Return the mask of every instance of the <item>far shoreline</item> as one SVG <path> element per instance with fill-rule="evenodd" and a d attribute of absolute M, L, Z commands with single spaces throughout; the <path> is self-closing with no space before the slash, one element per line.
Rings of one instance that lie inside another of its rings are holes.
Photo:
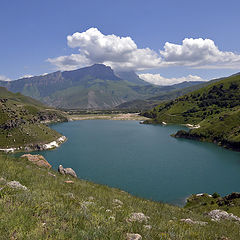
<path fill-rule="evenodd" d="M 68 121 L 88 120 L 127 120 L 140 121 L 144 121 L 150 119 L 143 116 L 139 115 L 139 113 L 116 113 L 112 114 L 84 114 L 68 115 Z"/>

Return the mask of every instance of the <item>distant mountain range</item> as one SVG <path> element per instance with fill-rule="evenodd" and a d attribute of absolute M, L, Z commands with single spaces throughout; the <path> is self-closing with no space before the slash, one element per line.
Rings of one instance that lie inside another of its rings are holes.
<path fill-rule="evenodd" d="M 86 109 L 111 109 L 121 104 L 138 99 L 143 100 L 153 97 L 161 96 L 165 96 L 169 99 L 167 95 L 174 91 L 193 86 L 202 82 L 186 82 L 170 86 L 158 86 L 152 85 L 144 81 L 134 72 L 119 72 L 115 73 L 111 68 L 102 64 L 95 64 L 91 66 L 72 71 L 56 72 L 44 75 L 18 79 L 18 80 L 6 82 L 7 81 L 0 81 L 0 86 L 6 87 L 10 91 L 15 92 L 19 92 L 23 94 L 34 98 L 50 106 L 69 109 L 77 108 Z"/>

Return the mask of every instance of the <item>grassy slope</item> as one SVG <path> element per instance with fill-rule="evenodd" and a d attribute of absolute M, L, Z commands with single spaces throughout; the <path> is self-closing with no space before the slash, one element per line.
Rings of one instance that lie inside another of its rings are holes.
<path fill-rule="evenodd" d="M 188 133 L 182 131 L 179 137 L 185 137 L 205 141 L 209 141 L 218 143 L 221 145 L 239 150 L 240 148 L 240 75 L 232 76 L 220 81 L 185 95 L 173 101 L 163 103 L 152 110 L 145 113 L 144 115 L 153 119 L 151 122 L 159 123 L 164 122 L 170 123 L 185 124 L 187 123 L 192 124 L 200 124 L 201 127 L 197 129 L 193 129 Z"/>
<path fill-rule="evenodd" d="M 16 190 L 10 189 L 0 180 L 0 198 L 0 239 L 80 239 L 84 240 L 93 239 L 126 239 L 126 233 L 138 233 L 142 235 L 143 239 L 184 240 L 204 240 L 220 239 L 224 236 L 231 240 L 240 239 L 239 224 L 230 221 L 212 222 L 209 217 L 202 213 L 205 211 L 217 208 L 216 204 L 212 204 L 207 201 L 199 211 L 195 204 L 189 206 L 191 210 L 165 204 L 140 199 L 120 190 L 73 178 L 74 184 L 67 184 L 63 182 L 69 178 L 51 170 L 51 174 L 56 174 L 56 177 L 50 176 L 48 170 L 40 168 L 22 159 L 15 159 L 5 155 L 0 155 L 0 178 L 2 177 L 9 181 L 15 180 L 27 187 L 30 191 Z M 150 218 L 147 223 L 130 223 L 125 220 L 134 212 L 142 212 Z M 206 226 L 193 225 L 180 222 L 181 218 L 189 218 L 209 222 Z M 113 203 L 114 199 L 118 199 L 123 202 L 122 208 Z M 239 215 L 239 206 L 232 209 L 227 209 Z M 150 230 L 144 227 L 145 224 L 153 226 Z"/>
<path fill-rule="evenodd" d="M 60 112 L 53 109 L 46 110 L 46 107 L 39 102 L 29 97 L 26 97 L 18 93 L 12 93 L 8 91 L 4 88 L 0 87 L 0 148 L 7 148 L 24 146 L 51 142 L 61 135 L 55 131 L 50 129 L 46 125 L 41 123 L 44 119 L 48 120 L 65 120 L 64 116 L 62 116 Z"/>

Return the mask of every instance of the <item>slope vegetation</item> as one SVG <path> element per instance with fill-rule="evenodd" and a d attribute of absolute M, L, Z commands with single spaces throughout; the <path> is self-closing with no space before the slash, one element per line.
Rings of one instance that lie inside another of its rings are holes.
<path fill-rule="evenodd" d="M 205 197 L 197 198 L 197 201 L 191 200 L 186 208 L 182 208 L 161 203 L 138 198 L 120 190 L 74 178 L 61 175 L 51 170 L 41 168 L 22 158 L 13 158 L 4 155 L 0 155 L 0 210 L 1 214 L 0 221 L 0 239 L 23 239 L 27 240 L 38 239 L 80 239 L 84 240 L 93 239 L 117 239 L 121 240 L 130 239 L 142 239 L 140 238 L 130 238 L 131 234 L 137 234 L 141 235 L 143 240 L 157 240 L 161 239 L 166 240 L 170 239 L 183 240 L 197 240 L 228 239 L 235 240 L 240 239 L 239 226 L 239 222 L 234 220 L 228 220 L 212 221 L 210 217 L 206 214 L 213 209 L 220 209 L 227 210 L 235 215 L 239 216 L 239 198 L 229 206 L 222 204 L 219 206 L 216 199 Z M 8 183 L 12 181 L 16 181 L 25 187 L 14 188 Z"/>
<path fill-rule="evenodd" d="M 149 122 L 156 123 L 162 123 L 162 122 L 178 124 L 191 124 L 187 125 L 193 128 L 188 132 L 184 131 L 180 131 L 174 136 L 206 141 L 214 142 L 220 145 L 237 150 L 240 150 L 240 75 L 235 75 L 217 82 L 213 82 L 212 84 L 178 98 L 176 100 L 165 102 L 151 110 L 144 113 L 144 115 L 153 119 Z"/>
<path fill-rule="evenodd" d="M 29 97 L 25 97 L 19 93 L 12 93 L 8 91 L 4 88 L 0 86 L 0 149 L 4 149 L 19 148 L 19 150 L 23 148 L 27 150 L 36 149 L 40 149 L 43 144 L 51 142 L 55 140 L 61 136 L 60 134 L 46 126 L 44 123 L 54 122 L 61 121 L 67 121 L 66 117 L 59 111 L 52 109 L 48 109 L 43 105 L 39 102 Z"/>

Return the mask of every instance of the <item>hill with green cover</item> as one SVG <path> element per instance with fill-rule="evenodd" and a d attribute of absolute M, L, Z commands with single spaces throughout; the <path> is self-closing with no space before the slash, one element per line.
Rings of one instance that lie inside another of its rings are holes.
<path fill-rule="evenodd" d="M 6 87 L 9 91 L 16 92 L 20 92 L 25 95 L 36 99 L 50 106 L 67 109 L 107 109 L 111 109 L 123 103 L 138 99 L 145 99 L 175 90 L 179 87 L 175 86 L 154 86 L 142 80 L 133 72 L 120 72 L 116 74 L 114 72 L 111 68 L 101 64 L 95 64 L 91 66 L 71 71 L 60 71 L 44 75 L 25 78 L 7 82 L 5 81 L 0 81 L 0 86 Z"/>
<path fill-rule="evenodd" d="M 212 83 L 205 87 L 187 94 L 172 101 L 166 102 L 163 103 L 149 111 L 144 113 L 144 116 L 152 118 L 151 123 L 162 123 L 162 122 L 174 124 L 188 124 L 192 129 L 188 132 L 184 131 L 180 131 L 174 136 L 205 141 L 213 142 L 231 149 L 240 150 L 240 75 L 236 74 L 222 80 Z"/>
<path fill-rule="evenodd" d="M 6 90 L 6 88 L 0 87 L 0 149 L 10 149 L 8 150 L 14 149 L 18 150 L 22 149 L 26 150 L 41 149 L 44 144 L 54 141 L 62 136 L 55 131 L 49 128 L 45 123 L 55 122 L 60 121 L 66 121 L 67 119 L 59 110 L 49 109 L 41 103 L 29 97 L 24 96 L 19 93 L 13 93 Z"/>
<path fill-rule="evenodd" d="M 23 158 L 13 158 L 8 155 L 0 155 L 0 239 L 22 239 L 26 240 L 39 239 L 52 239 L 63 240 L 67 239 L 96 240 L 141 240 L 234 240 L 240 239 L 239 227 L 240 207 L 240 194 L 233 194 L 223 198 L 214 193 L 212 197 L 206 194 L 202 195 L 192 195 L 184 208 L 161 203 L 135 197 L 124 191 L 97 184 L 60 174 L 54 171 L 35 165 Z M 214 215 L 209 215 L 210 211 L 218 209 L 225 212 L 218 212 L 225 215 L 216 221 Z"/>

